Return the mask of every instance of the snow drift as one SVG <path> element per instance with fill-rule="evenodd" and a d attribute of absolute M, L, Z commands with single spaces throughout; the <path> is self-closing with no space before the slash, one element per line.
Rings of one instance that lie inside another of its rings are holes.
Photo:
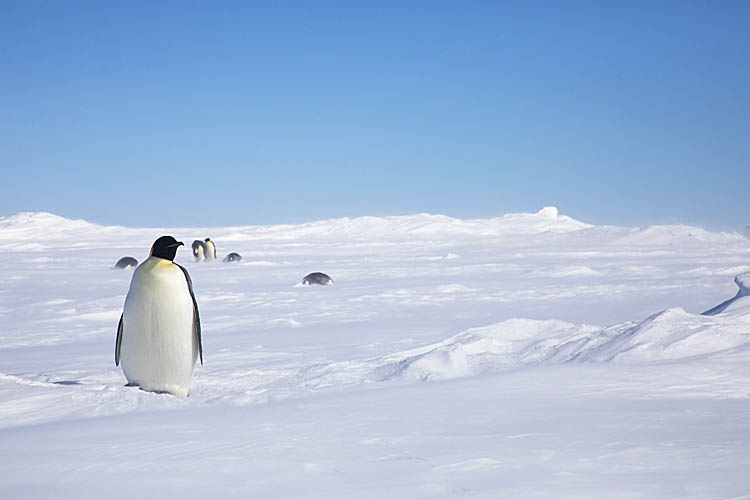
<path fill-rule="evenodd" d="M 703 315 L 713 316 L 725 312 L 731 312 L 737 309 L 744 309 L 750 306 L 750 278 L 750 272 L 746 272 L 738 275 L 735 278 L 735 282 L 739 288 L 737 294 L 732 298 L 704 312 Z"/>
<path fill-rule="evenodd" d="M 730 353 L 747 353 L 750 348 L 750 301 L 739 303 L 737 299 L 748 296 L 746 285 L 750 272 L 734 278 L 740 288 L 738 296 L 712 309 L 712 317 L 688 313 L 680 308 L 673 308 L 659 312 L 636 324 L 628 323 L 604 328 L 552 320 L 513 319 L 485 327 L 470 329 L 436 344 L 395 354 L 386 358 L 378 371 L 380 377 L 385 380 L 396 376 L 417 380 L 439 380 L 493 373 L 539 364 L 577 362 L 642 362 L 704 358 Z"/>

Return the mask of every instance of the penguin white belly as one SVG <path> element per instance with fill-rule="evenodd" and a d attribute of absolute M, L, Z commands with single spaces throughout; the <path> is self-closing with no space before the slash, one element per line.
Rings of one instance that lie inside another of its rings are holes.
<path fill-rule="evenodd" d="M 196 247 L 196 261 L 201 262 L 205 260 L 204 250 L 204 246 L 203 245 Z"/>
<path fill-rule="evenodd" d="M 121 355 L 122 367 L 128 382 L 148 391 L 165 392 L 183 396 L 188 394 L 199 349 L 197 337 L 194 331 L 193 303 L 185 276 L 180 268 L 168 260 L 150 257 L 136 269 L 124 304 Z"/>
<path fill-rule="evenodd" d="M 205 255 L 206 260 L 215 260 L 216 258 L 216 251 L 214 243 L 211 241 L 209 241 L 205 243 L 206 248 L 205 252 L 206 256 Z"/>

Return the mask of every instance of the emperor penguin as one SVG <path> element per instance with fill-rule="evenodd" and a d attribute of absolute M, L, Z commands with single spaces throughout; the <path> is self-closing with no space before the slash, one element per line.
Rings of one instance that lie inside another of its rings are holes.
<path fill-rule="evenodd" d="M 115 353 L 115 365 L 121 364 L 129 385 L 148 391 L 184 396 L 189 394 L 195 364 L 198 358 L 203 362 L 200 317 L 191 279 L 187 270 L 173 261 L 179 246 L 184 245 L 171 236 L 162 236 L 155 241 L 151 249 L 149 258 L 142 262 L 134 271 L 117 330 Z"/>
<path fill-rule="evenodd" d="M 126 269 L 130 267 L 135 268 L 138 264 L 137 260 L 132 257 L 127 256 L 118 260 L 113 269 Z"/>
<path fill-rule="evenodd" d="M 205 260 L 216 260 L 216 248 L 214 242 L 209 238 L 204 239 L 205 253 Z"/>
<path fill-rule="evenodd" d="M 240 262 L 242 259 L 241 255 L 235 252 L 232 252 L 227 255 L 223 260 L 223 262 L 228 263 L 236 262 Z"/>
<path fill-rule="evenodd" d="M 307 286 L 314 285 L 328 285 L 334 283 L 332 279 L 327 274 L 320 272 L 315 272 L 309 274 L 303 278 L 302 284 Z"/>
<path fill-rule="evenodd" d="M 192 244 L 192 249 L 194 257 L 196 262 L 202 262 L 205 258 L 205 246 L 203 242 L 199 240 L 194 240 Z"/>

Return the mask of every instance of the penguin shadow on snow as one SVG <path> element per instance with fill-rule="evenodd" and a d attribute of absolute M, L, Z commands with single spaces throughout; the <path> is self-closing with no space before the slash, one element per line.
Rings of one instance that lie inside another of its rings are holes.
<path fill-rule="evenodd" d="M 50 383 L 57 385 L 65 386 L 84 385 L 80 382 L 75 380 L 63 380 L 59 381 L 54 381 Z"/>
<path fill-rule="evenodd" d="M 144 392 L 148 392 L 150 393 L 157 394 L 176 395 L 171 392 L 164 390 L 148 390 L 141 387 L 136 383 L 127 383 L 123 386 L 126 387 L 136 387 L 140 390 Z M 189 397 L 189 394 L 186 394 L 186 397 Z"/>

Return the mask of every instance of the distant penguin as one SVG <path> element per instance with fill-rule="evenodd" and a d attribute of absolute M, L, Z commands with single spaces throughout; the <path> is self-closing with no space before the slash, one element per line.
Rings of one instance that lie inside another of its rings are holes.
<path fill-rule="evenodd" d="M 223 262 L 227 263 L 236 262 L 240 262 L 242 259 L 241 255 L 237 253 L 233 252 L 229 254 L 223 259 Z"/>
<path fill-rule="evenodd" d="M 334 283 L 332 279 L 326 274 L 319 272 L 314 272 L 304 277 L 302 283 L 304 285 L 328 285 Z"/>
<path fill-rule="evenodd" d="M 132 257 L 127 256 L 118 260 L 113 269 L 126 269 L 130 267 L 135 267 L 139 264 L 136 259 Z"/>
<path fill-rule="evenodd" d="M 205 253 L 205 260 L 216 260 L 216 248 L 214 242 L 209 238 L 204 239 Z"/>
<path fill-rule="evenodd" d="M 199 240 L 194 240 L 192 244 L 192 252 L 196 262 L 202 262 L 205 258 L 205 246 L 203 242 Z"/>
<path fill-rule="evenodd" d="M 115 365 L 122 363 L 123 371 L 130 385 L 139 386 L 142 390 L 185 396 L 189 393 L 195 363 L 198 358 L 203 362 L 200 319 L 191 279 L 187 270 L 173 262 L 177 249 L 184 243 L 176 241 L 172 236 L 162 236 L 155 241 L 151 249 L 150 257 L 141 263 L 134 272 L 117 330 L 115 353 Z"/>

